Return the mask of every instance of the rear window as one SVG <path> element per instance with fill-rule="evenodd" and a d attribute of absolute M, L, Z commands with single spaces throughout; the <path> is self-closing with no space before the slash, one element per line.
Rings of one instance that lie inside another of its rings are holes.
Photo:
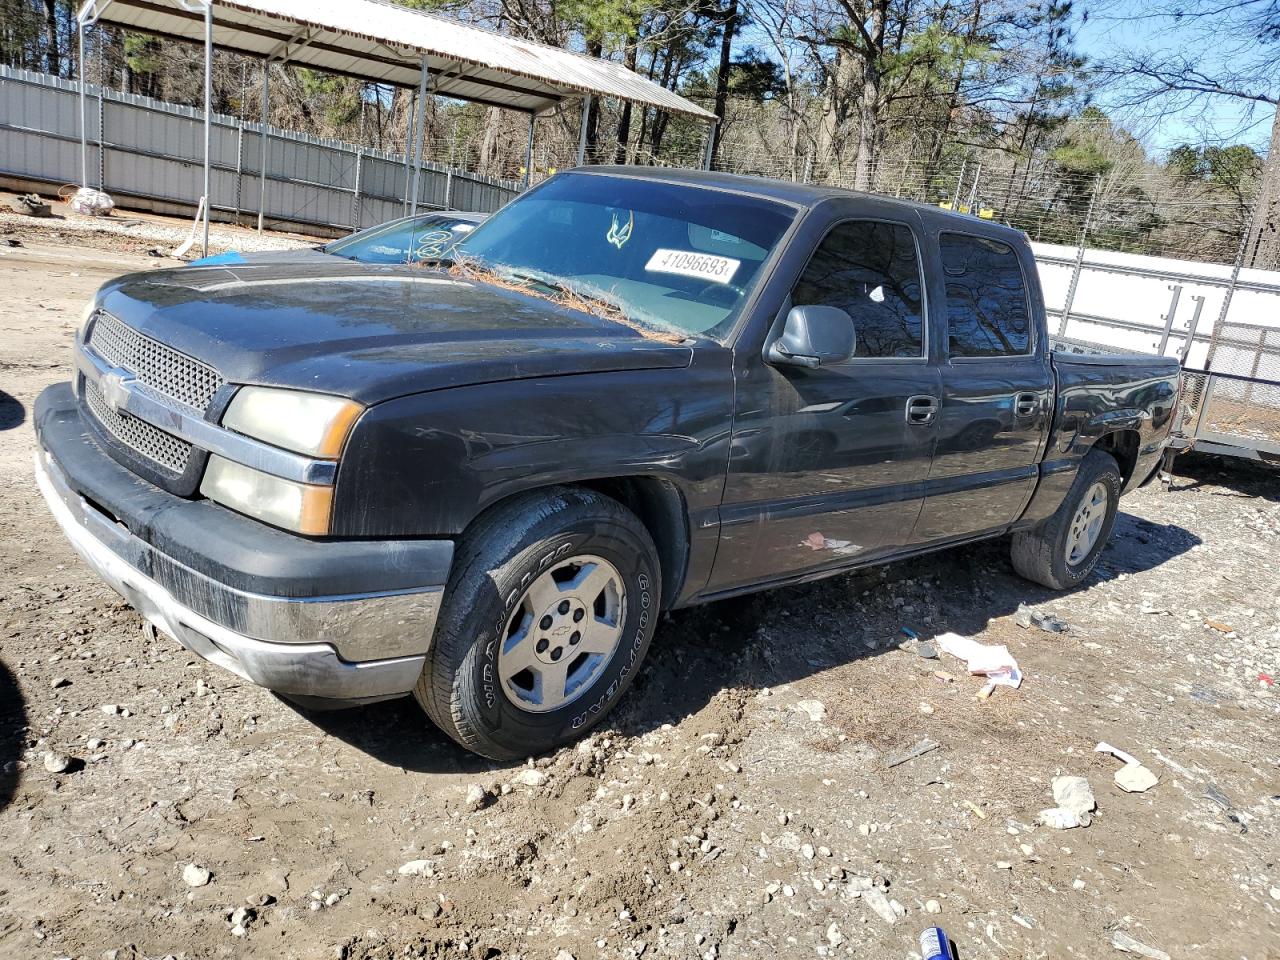
<path fill-rule="evenodd" d="M 529 283 L 607 299 L 637 322 L 681 334 L 719 336 L 727 332 L 764 265 L 794 217 L 792 209 L 769 200 L 683 184 L 595 174 L 568 174 L 555 178 L 504 207 L 458 246 L 459 255 L 501 275 Z"/>
<path fill-rule="evenodd" d="M 945 232 L 940 235 L 940 249 L 944 274 L 949 335 L 949 355 L 954 358 L 975 358 L 1028 355 L 1031 351 L 1031 325 L 1026 286 L 1016 251 L 1006 243 L 976 236 Z"/>

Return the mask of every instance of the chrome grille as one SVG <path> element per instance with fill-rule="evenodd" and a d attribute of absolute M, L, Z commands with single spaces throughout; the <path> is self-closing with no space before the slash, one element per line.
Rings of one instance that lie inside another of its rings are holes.
<path fill-rule="evenodd" d="M 98 312 L 87 342 L 97 353 L 114 366 L 127 370 L 142 384 L 170 398 L 204 413 L 224 380 L 215 369 L 137 331 L 105 312 Z"/>
<path fill-rule="evenodd" d="M 112 436 L 127 447 L 173 473 L 180 474 L 185 471 L 191 452 L 191 444 L 135 417 L 118 413 L 107 404 L 96 384 L 86 379 L 84 383 L 84 397 L 92 414 Z"/>

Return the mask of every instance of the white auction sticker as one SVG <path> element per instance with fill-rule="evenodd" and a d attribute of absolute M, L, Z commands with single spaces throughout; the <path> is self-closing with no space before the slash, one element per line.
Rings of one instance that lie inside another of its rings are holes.
<path fill-rule="evenodd" d="M 725 284 L 730 282 L 741 262 L 736 259 L 709 254 L 660 248 L 655 251 L 645 267 L 646 271 L 681 275 Z"/>

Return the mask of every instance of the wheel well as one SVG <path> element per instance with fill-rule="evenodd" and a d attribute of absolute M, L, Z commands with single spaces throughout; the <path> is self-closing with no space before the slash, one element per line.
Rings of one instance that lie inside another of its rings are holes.
<path fill-rule="evenodd" d="M 1138 432 L 1133 430 L 1120 430 L 1103 436 L 1095 443 L 1093 448 L 1109 453 L 1116 459 L 1120 469 L 1122 480 L 1122 489 L 1127 486 L 1136 469 L 1140 440 Z"/>
<path fill-rule="evenodd" d="M 686 508 L 680 490 L 668 481 L 653 477 L 636 476 L 583 481 L 580 485 L 615 499 L 632 511 L 647 529 L 657 549 L 662 578 L 662 604 L 666 609 L 674 602 L 683 584 L 688 559 L 689 537 Z"/>

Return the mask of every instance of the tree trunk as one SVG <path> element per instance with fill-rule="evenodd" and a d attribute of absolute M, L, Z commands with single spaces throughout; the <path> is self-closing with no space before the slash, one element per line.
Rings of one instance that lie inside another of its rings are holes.
<path fill-rule="evenodd" d="M 880 124 L 879 119 L 881 79 L 878 64 L 868 58 L 862 64 L 862 78 L 858 146 L 854 172 L 853 189 L 868 192 L 872 187 L 871 180 L 880 145 Z"/>
<path fill-rule="evenodd" d="M 480 151 L 479 162 L 479 169 L 481 173 L 491 176 L 497 176 L 496 170 L 500 172 L 499 139 L 502 116 L 501 108 L 491 107 L 486 110 L 486 117 Z"/>
<path fill-rule="evenodd" d="M 617 145 L 615 153 L 615 162 L 620 164 L 629 163 L 628 150 L 632 112 L 632 105 L 631 101 L 625 101 L 622 106 L 621 113 L 617 129 Z M 637 66 L 638 46 L 638 38 L 632 37 L 627 49 L 625 60 L 625 65 L 628 70 L 635 71 Z"/>
<path fill-rule="evenodd" d="M 839 183 L 847 181 L 849 170 L 847 166 L 846 147 L 852 110 L 850 93 L 854 86 L 854 67 L 853 58 L 848 51 L 838 48 L 835 52 L 836 61 L 827 78 L 826 93 L 827 109 L 823 112 L 819 126 L 816 147 L 816 167 L 815 176 L 820 180 L 826 179 Z"/>
<path fill-rule="evenodd" d="M 1276 115 L 1274 119 L 1268 155 L 1264 165 L 1258 201 L 1254 214 L 1244 261 L 1246 266 L 1271 270 L 1280 269 L 1280 105 L 1277 105 Z"/>
<path fill-rule="evenodd" d="M 729 0 L 723 22 L 719 61 L 716 78 L 714 112 L 718 120 L 711 132 L 713 139 L 710 156 L 712 167 L 717 158 L 725 127 L 733 42 L 738 27 L 739 15 L 738 0 Z"/>
<path fill-rule="evenodd" d="M 57 0 L 44 0 L 45 18 L 46 52 L 46 71 L 55 76 L 62 77 L 59 35 L 58 10 Z"/>
<path fill-rule="evenodd" d="M 589 164 L 593 162 L 602 163 L 598 148 L 601 107 L 601 97 L 597 95 L 591 97 L 587 117 L 586 155 L 585 162 Z M 603 43 L 598 40 L 589 40 L 586 45 L 586 50 L 589 56 L 598 59 L 603 55 Z"/>

